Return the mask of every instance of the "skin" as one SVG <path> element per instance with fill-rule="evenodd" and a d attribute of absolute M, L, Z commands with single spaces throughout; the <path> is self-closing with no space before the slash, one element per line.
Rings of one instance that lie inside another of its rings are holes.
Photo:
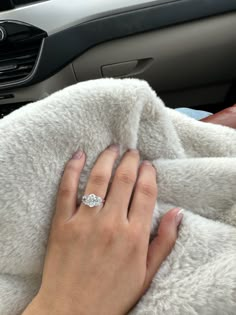
<path fill-rule="evenodd" d="M 104 205 L 98 207 L 90 208 L 83 204 L 77 206 L 77 192 L 80 175 L 86 159 L 84 152 L 80 158 L 78 152 L 67 162 L 58 192 L 56 209 L 52 223 L 44 266 L 42 282 L 39 292 L 25 310 L 23 315 L 124 315 L 136 304 L 149 287 L 154 276 L 174 245 L 177 237 L 178 228 L 183 215 L 179 213 L 180 209 L 172 209 L 162 218 L 157 235 L 150 244 L 150 234 L 153 212 L 158 193 L 155 168 L 147 161 L 139 165 L 140 159 L 138 150 L 130 150 L 126 152 L 116 170 L 113 182 L 109 185 L 114 163 L 119 155 L 119 147 L 113 145 L 101 153 L 92 170 L 86 187 L 85 194 L 93 193 L 106 199 Z"/>

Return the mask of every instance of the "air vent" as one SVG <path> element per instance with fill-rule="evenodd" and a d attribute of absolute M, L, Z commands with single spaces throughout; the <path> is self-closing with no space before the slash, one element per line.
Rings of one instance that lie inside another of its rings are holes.
<path fill-rule="evenodd" d="M 0 84 L 14 81 L 23 79 L 27 77 L 31 73 L 33 69 L 40 49 L 41 41 L 32 45 L 26 45 L 29 47 L 23 47 L 15 50 L 11 52 L 0 52 Z"/>
<path fill-rule="evenodd" d="M 42 44 L 43 37 L 45 37 L 45 32 L 27 25 L 19 24 L 10 22 L 0 23 L 0 30 L 3 29 L 6 38 L 0 44 L 0 86 L 10 86 L 17 83 L 23 82 L 29 78 L 32 74 L 37 63 L 41 48 Z"/>

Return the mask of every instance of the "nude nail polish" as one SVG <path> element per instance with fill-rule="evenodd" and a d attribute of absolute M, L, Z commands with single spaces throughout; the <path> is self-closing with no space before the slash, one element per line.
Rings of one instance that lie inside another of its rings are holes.
<path fill-rule="evenodd" d="M 176 220 L 176 224 L 178 227 L 181 223 L 183 219 L 184 215 L 184 210 L 183 209 L 179 209 L 179 210 L 176 215 L 175 220 Z"/>
<path fill-rule="evenodd" d="M 129 152 L 137 153 L 138 154 L 140 152 L 138 151 L 140 150 L 136 149 L 129 148 L 128 151 Z"/>
<path fill-rule="evenodd" d="M 146 160 L 145 159 L 142 163 L 142 164 L 150 166 L 152 166 L 152 163 L 150 161 Z"/>
<path fill-rule="evenodd" d="M 109 146 L 108 149 L 113 151 L 118 152 L 120 151 L 120 145 L 118 144 L 113 144 Z"/>
<path fill-rule="evenodd" d="M 80 148 L 77 152 L 76 151 L 72 157 L 72 159 L 81 159 L 83 155 L 83 152 Z"/>

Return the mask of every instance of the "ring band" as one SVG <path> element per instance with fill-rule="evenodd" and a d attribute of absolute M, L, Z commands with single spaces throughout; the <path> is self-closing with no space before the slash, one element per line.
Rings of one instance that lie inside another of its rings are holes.
<path fill-rule="evenodd" d="M 90 195 L 86 195 L 82 196 L 82 203 L 90 207 L 90 208 L 103 205 L 103 204 L 105 201 L 104 199 L 94 194 L 88 194 Z"/>

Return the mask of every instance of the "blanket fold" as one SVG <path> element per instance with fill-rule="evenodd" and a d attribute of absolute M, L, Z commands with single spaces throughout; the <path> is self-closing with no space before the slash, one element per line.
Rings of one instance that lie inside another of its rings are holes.
<path fill-rule="evenodd" d="M 118 142 L 121 146 L 121 156 L 129 148 L 139 148 L 141 160 L 147 159 L 152 161 L 157 170 L 159 194 L 153 216 L 152 235 L 154 235 L 162 215 L 172 207 L 181 207 L 185 209 L 185 214 L 176 245 L 153 280 L 151 287 L 129 314 L 132 315 L 236 315 L 236 130 L 226 127 L 196 121 L 167 107 L 146 82 L 134 79 L 101 79 L 77 84 L 55 93 L 47 98 L 20 108 L 0 121 L 0 308 L 0 315 L 19 315 L 37 292 L 39 288 L 51 219 L 55 209 L 56 195 L 65 164 L 78 148 L 82 148 L 87 156 L 86 164 L 83 170 L 78 191 L 78 199 L 82 197 L 91 169 L 99 154 L 110 144 Z"/>

